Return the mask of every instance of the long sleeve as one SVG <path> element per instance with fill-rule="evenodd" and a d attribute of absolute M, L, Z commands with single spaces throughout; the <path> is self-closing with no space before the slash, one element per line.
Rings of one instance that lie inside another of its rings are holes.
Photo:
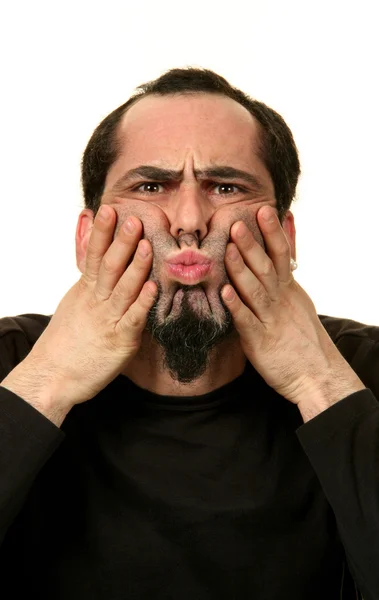
<path fill-rule="evenodd" d="M 23 505 L 26 496 L 38 473 L 65 437 L 64 433 L 46 418 L 17 395 L 0 386 L 0 543 L 2 543 L 7 530 Z"/>
<path fill-rule="evenodd" d="M 365 600 L 377 600 L 379 596 L 379 404 L 371 390 L 366 389 L 352 394 L 334 405 L 300 427 L 297 431 L 298 438 L 318 478 L 335 515 L 341 539 L 345 549 L 350 570 Z"/>

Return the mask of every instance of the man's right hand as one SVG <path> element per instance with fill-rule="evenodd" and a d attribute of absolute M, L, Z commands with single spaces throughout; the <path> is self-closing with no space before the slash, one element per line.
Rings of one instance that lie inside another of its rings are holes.
<path fill-rule="evenodd" d="M 74 405 L 91 399 L 118 376 L 138 351 L 148 315 L 156 297 L 157 287 L 153 281 L 146 281 L 152 265 L 152 249 L 148 240 L 141 240 L 142 224 L 138 218 L 130 217 L 123 223 L 112 243 L 115 226 L 115 210 L 108 205 L 104 205 L 95 218 L 87 250 L 85 270 L 81 278 L 64 296 L 47 326 L 27 356 L 0 384 L 24 398 L 39 409 L 44 397 L 52 409 L 56 408 L 66 414 Z M 130 232 L 126 227 L 127 222 L 132 222 L 134 229 Z M 31 395 L 38 396 L 38 389 L 41 397 L 28 398 L 27 387 Z M 102 218 L 103 210 L 107 218 Z"/>

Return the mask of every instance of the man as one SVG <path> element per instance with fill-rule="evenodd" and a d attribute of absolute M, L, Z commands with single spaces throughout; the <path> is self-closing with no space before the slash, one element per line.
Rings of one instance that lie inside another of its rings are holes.
<path fill-rule="evenodd" d="M 83 276 L 64 297 L 53 316 L 23 315 L 0 321 L 0 439 L 1 581 L 10 598 L 35 594 L 41 599 L 197 599 L 355 599 L 358 587 L 366 600 L 379 598 L 378 373 L 379 329 L 349 320 L 317 315 L 313 302 L 292 276 L 296 257 L 294 217 L 289 209 L 299 174 L 298 156 L 291 132 L 277 113 L 232 87 L 225 79 L 206 69 L 175 69 L 141 87 L 129 101 L 106 118 L 95 131 L 83 156 L 82 175 L 86 207 L 79 216 L 76 237 L 77 264 Z"/>

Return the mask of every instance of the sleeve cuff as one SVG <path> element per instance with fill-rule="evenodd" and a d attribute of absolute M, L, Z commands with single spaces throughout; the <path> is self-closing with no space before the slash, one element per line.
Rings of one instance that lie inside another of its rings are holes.
<path fill-rule="evenodd" d="M 38 445 L 44 447 L 47 452 L 52 451 L 58 446 L 65 437 L 64 433 L 46 417 L 20 397 L 6 388 L 0 386 L 0 418 L 3 424 L 7 423 L 6 428 L 8 432 L 13 431 L 16 439 L 28 438 L 29 443 L 32 441 Z"/>
<path fill-rule="evenodd" d="M 367 388 L 353 393 L 325 410 L 306 423 L 302 424 L 296 431 L 299 440 L 305 450 L 317 445 L 322 441 L 333 437 L 337 432 L 339 436 L 345 430 L 346 432 L 350 431 L 355 422 L 359 419 L 362 414 L 373 412 L 379 413 L 379 404 L 373 393 L 370 389 Z"/>

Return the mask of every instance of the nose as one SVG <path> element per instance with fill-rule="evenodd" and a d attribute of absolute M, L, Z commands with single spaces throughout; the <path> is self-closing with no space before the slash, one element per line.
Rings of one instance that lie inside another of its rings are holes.
<path fill-rule="evenodd" d="M 188 235 L 193 236 L 193 241 L 200 242 L 205 238 L 208 232 L 209 224 L 213 211 L 208 199 L 201 193 L 196 184 L 191 184 L 178 192 L 171 200 L 167 212 L 167 216 L 170 222 L 170 233 L 176 240 L 187 234 L 186 238 L 187 242 L 191 239 Z"/>

